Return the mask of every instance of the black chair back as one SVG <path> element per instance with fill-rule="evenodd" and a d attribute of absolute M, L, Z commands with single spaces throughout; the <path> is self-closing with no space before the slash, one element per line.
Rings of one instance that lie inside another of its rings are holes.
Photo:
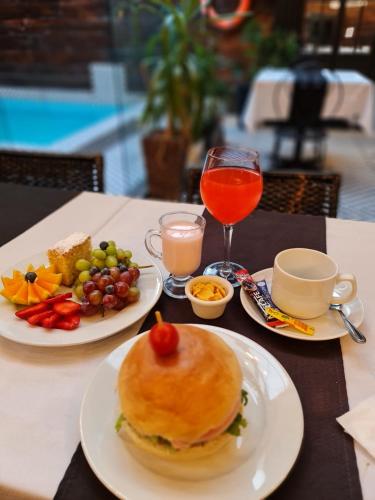
<path fill-rule="evenodd" d="M 331 217 L 336 217 L 341 178 L 339 174 L 279 172 L 263 172 L 263 193 L 258 208 L 269 211 L 275 211 L 283 213 L 296 214 L 319 215 Z M 202 203 L 199 186 L 202 172 L 201 168 L 190 168 L 187 172 L 187 188 L 184 201 L 192 203 Z"/>
<path fill-rule="evenodd" d="M 17 151 L 0 151 L 0 182 L 4 182 L 20 184 L 31 186 L 54 188 L 66 190 L 103 192 L 103 159 L 101 155 L 90 156 L 73 154 L 63 154 Z"/>
<path fill-rule="evenodd" d="M 327 83 L 322 73 L 319 69 L 305 69 L 299 68 L 295 70 L 295 79 L 289 115 L 289 124 L 301 128 L 315 127 L 319 126 L 319 122 L 324 102 L 327 87 Z"/>

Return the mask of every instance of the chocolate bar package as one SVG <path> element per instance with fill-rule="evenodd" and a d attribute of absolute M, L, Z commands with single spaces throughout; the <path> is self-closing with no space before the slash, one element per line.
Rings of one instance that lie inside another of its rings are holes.
<path fill-rule="evenodd" d="M 267 307 L 274 309 L 279 310 L 272 301 L 265 279 L 255 283 L 252 277 L 247 271 L 241 270 L 235 273 L 237 281 L 241 284 L 243 289 L 251 298 L 253 302 L 254 302 L 264 318 L 268 326 L 280 328 L 286 326 L 286 323 L 269 315 L 266 311 Z"/>

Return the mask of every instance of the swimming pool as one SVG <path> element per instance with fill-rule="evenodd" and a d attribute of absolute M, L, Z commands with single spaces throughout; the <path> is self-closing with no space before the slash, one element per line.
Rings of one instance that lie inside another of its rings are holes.
<path fill-rule="evenodd" d="M 31 149 L 52 149 L 60 144 L 64 144 L 71 139 L 89 130 L 97 130 L 99 124 L 115 125 L 113 118 L 125 117 L 132 106 L 131 104 L 124 104 L 120 106 L 112 104 L 99 104 L 68 102 L 41 101 L 22 99 L 0 98 L 0 147 L 19 147 Z M 72 147 L 72 149 L 79 149 L 79 147 Z"/>

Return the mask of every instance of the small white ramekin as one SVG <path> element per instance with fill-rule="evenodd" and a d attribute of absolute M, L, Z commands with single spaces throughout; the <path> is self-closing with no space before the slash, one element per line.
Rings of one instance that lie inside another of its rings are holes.
<path fill-rule="evenodd" d="M 185 286 L 185 292 L 192 305 L 193 312 L 199 317 L 203 319 L 214 319 L 219 317 L 224 313 L 227 303 L 232 299 L 234 291 L 233 287 L 230 282 L 223 278 L 216 276 L 203 275 L 192 278 Z M 225 297 L 219 300 L 211 301 L 203 300 L 196 297 L 191 293 L 192 286 L 198 282 L 202 283 L 215 282 L 223 287 L 226 291 Z"/>

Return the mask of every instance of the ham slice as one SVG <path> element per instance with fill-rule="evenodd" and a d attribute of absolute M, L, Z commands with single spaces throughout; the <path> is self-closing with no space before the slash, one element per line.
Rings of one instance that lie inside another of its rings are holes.
<path fill-rule="evenodd" d="M 182 441 L 176 440 L 171 442 L 172 446 L 176 449 L 185 449 L 195 444 L 208 442 L 209 440 L 213 440 L 225 431 L 233 421 L 240 410 L 241 404 L 240 400 L 238 400 L 230 413 L 225 420 L 221 425 L 217 427 L 212 429 L 195 441 L 190 443 Z"/>

